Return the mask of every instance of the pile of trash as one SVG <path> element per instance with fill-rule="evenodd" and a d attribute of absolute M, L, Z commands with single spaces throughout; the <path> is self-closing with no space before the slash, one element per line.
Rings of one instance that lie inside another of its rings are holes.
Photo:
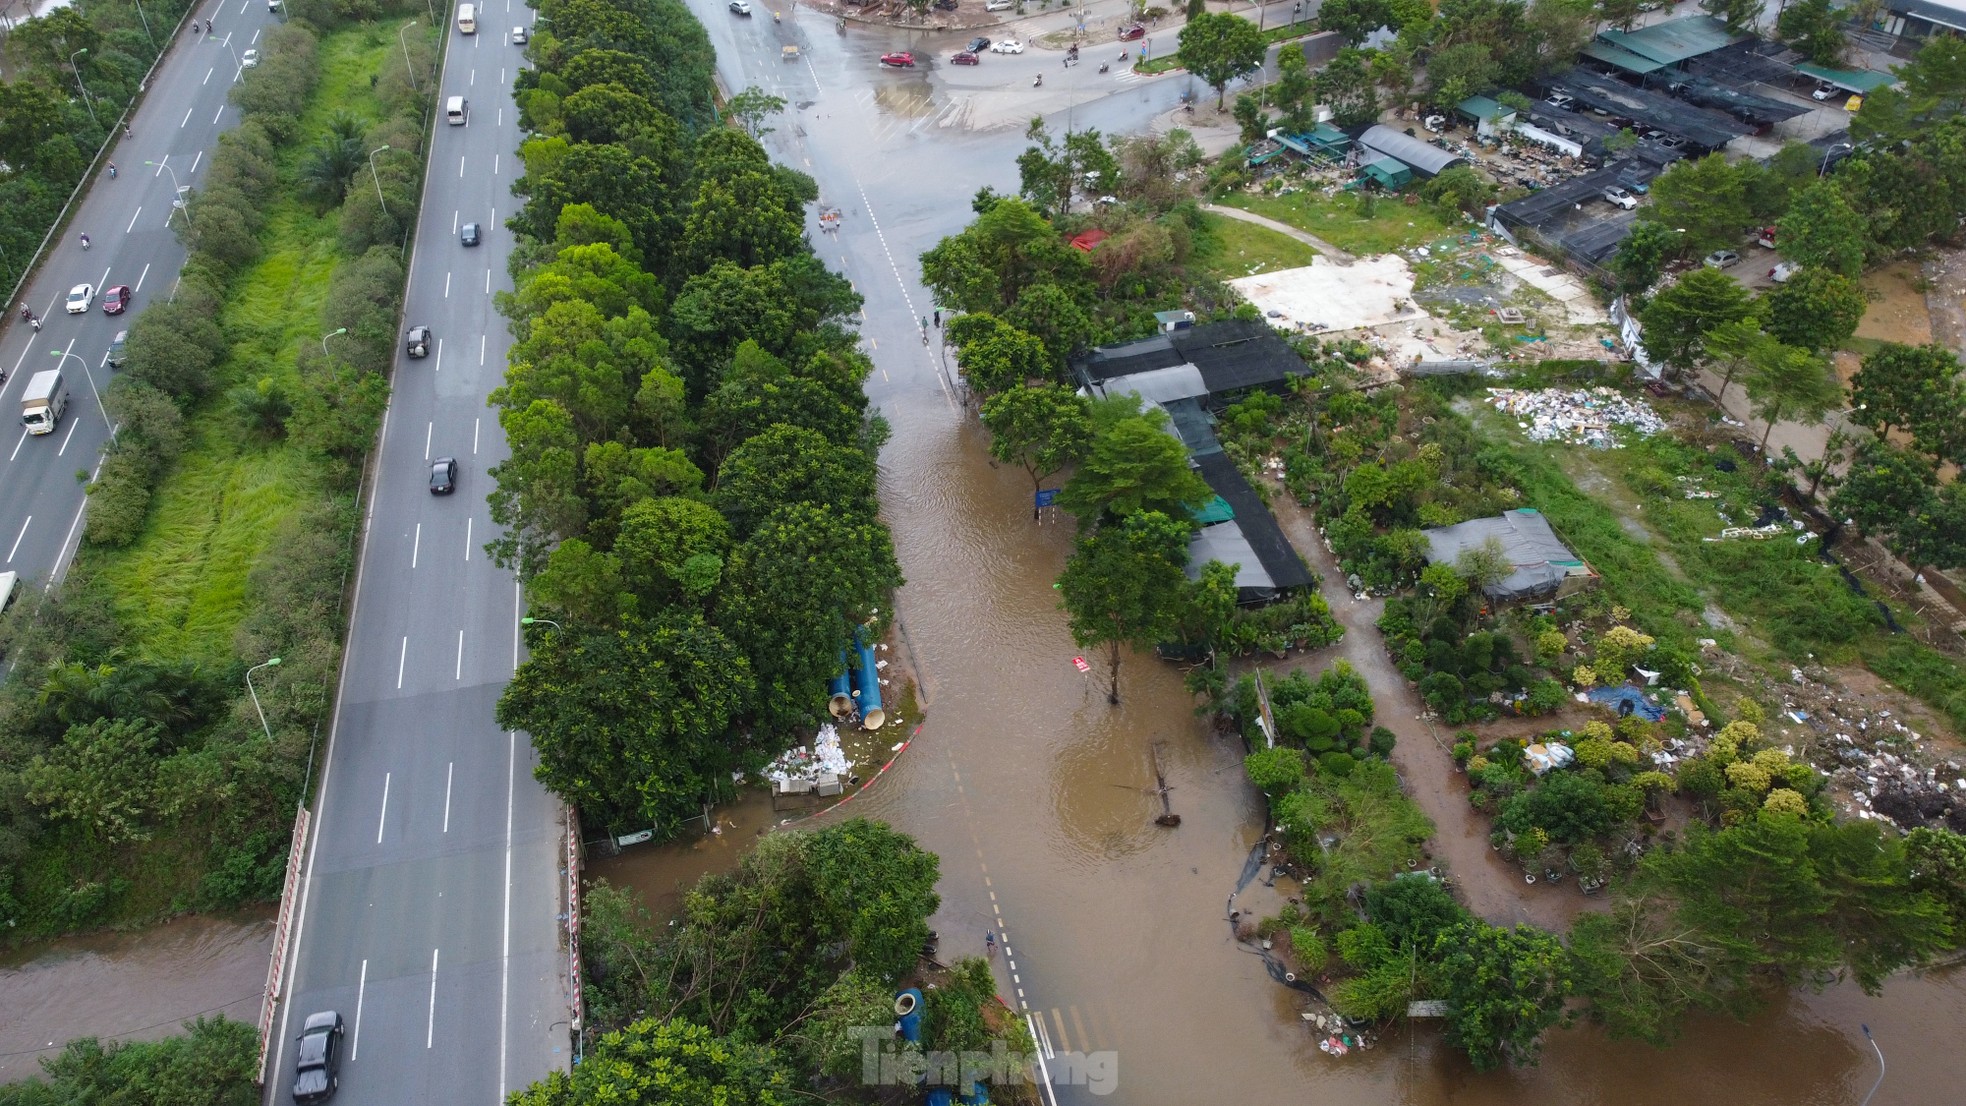
<path fill-rule="evenodd" d="M 1335 1057 L 1346 1056 L 1352 1049 L 1370 1049 L 1375 1042 L 1371 1036 L 1350 1025 L 1337 1014 L 1324 1014 L 1313 1011 L 1305 1011 L 1300 1015 L 1313 1031 L 1324 1035 L 1318 1045 L 1320 1050 Z"/>
<path fill-rule="evenodd" d="M 1489 389 L 1491 403 L 1501 410 L 1518 418 L 1518 424 L 1532 441 L 1589 445 L 1596 448 L 1616 448 L 1618 444 L 1611 432 L 1613 426 L 1626 426 L 1645 436 L 1663 431 L 1667 425 L 1644 400 L 1624 395 L 1613 388 L 1602 386 L 1589 389 L 1547 389 L 1537 390 Z"/>
<path fill-rule="evenodd" d="M 1857 818 L 1885 821 L 1903 830 L 1924 826 L 1943 826 L 1966 833 L 1966 767 L 1957 758 L 1943 759 L 1930 755 L 1927 741 L 1892 710 L 1882 696 L 1857 693 L 1831 682 L 1828 672 L 1812 664 L 1807 668 L 1792 668 L 1787 684 L 1769 680 L 1764 686 L 1782 705 L 1769 724 L 1788 723 L 1813 732 L 1814 759 L 1828 776 L 1832 793 L 1849 796 L 1845 809 Z"/>
<path fill-rule="evenodd" d="M 782 754 L 766 767 L 764 774 L 780 794 L 803 793 L 830 782 L 835 785 L 850 772 L 852 763 L 842 750 L 838 731 L 830 722 L 821 726 L 812 745 L 795 747 Z"/>

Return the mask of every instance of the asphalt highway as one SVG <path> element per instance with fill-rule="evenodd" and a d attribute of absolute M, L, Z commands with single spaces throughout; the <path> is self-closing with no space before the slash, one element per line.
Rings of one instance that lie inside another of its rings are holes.
<path fill-rule="evenodd" d="M 562 909 L 562 807 L 534 781 L 530 740 L 495 728 L 492 707 L 519 660 L 519 592 L 514 575 L 487 559 L 489 468 L 507 455 L 487 394 L 502 381 L 510 340 L 492 297 L 511 286 L 507 271 L 520 131 L 510 89 L 524 58 L 510 31 L 533 23 L 532 10 L 510 0 L 479 4 L 479 34 L 465 36 L 451 24 L 406 301 L 405 326 L 430 325 L 437 343 L 428 358 L 409 359 L 399 346 L 393 393 L 376 462 L 340 692 L 321 781 L 287 987 L 270 1056 L 267 1101 L 288 1102 L 295 1037 L 309 1012 L 337 1009 L 347 1024 L 341 1096 L 362 1103 L 494 1102 L 567 1062 L 568 1001 L 558 919 Z M 439 497 L 428 490 L 431 462 L 442 457 L 458 462 L 456 493 Z M 453 94 L 468 98 L 468 124 L 446 125 L 441 104 Z M 465 248 L 458 228 L 480 223 L 484 244 Z"/>
<path fill-rule="evenodd" d="M 106 360 L 113 339 L 150 302 L 171 297 L 186 254 L 175 229 L 187 216 L 174 207 L 177 187 L 194 188 L 220 133 L 238 122 L 239 113 L 226 102 L 231 85 L 254 74 L 239 68 L 237 56 L 277 21 L 262 0 L 227 0 L 200 10 L 215 25 L 212 36 L 183 34 L 158 69 L 126 136 L 115 143 L 109 156 L 120 172 L 112 180 L 105 171 L 80 198 L 69 227 L 5 316 L 6 331 L 0 338 L 0 407 L 13 423 L 13 443 L 0 438 L 0 469 L 6 493 L 0 500 L 0 571 L 19 571 L 23 584 L 47 586 L 64 574 L 79 535 L 85 494 L 76 471 L 95 472 L 112 428 L 100 398 L 112 375 Z M 68 408 L 52 434 L 31 437 L 17 424 L 20 396 L 34 372 L 60 367 L 69 396 Z M 121 284 L 133 288 L 133 301 L 123 315 L 105 316 L 101 309 L 103 289 Z M 70 315 L 64 307 L 72 286 L 92 285 L 95 298 L 86 312 Z M 23 305 L 43 319 L 38 334 L 19 317 Z M 84 232 L 92 241 L 85 251 L 78 240 Z"/>

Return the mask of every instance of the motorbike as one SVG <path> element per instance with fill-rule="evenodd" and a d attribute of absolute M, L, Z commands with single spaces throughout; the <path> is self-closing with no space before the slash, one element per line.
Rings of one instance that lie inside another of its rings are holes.
<path fill-rule="evenodd" d="M 1042 83 L 1042 75 L 1040 74 L 1034 77 L 1033 86 L 1038 88 Z"/>
<path fill-rule="evenodd" d="M 1098 68 L 1098 72 L 1102 74 L 1107 73 L 1110 67 L 1107 63 L 1101 63 Z"/>

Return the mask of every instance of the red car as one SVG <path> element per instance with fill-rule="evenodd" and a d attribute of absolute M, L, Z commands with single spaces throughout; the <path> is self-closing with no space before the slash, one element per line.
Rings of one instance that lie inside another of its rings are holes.
<path fill-rule="evenodd" d="M 1118 40 L 1123 41 L 1129 41 L 1139 39 L 1145 36 L 1147 32 L 1145 25 L 1135 23 L 1122 26 L 1118 32 Z"/>
<path fill-rule="evenodd" d="M 980 64 L 979 56 L 973 52 L 965 50 L 955 53 L 951 58 L 951 63 L 957 65 L 976 65 Z"/>
<path fill-rule="evenodd" d="M 105 290 L 102 302 L 102 309 L 105 315 L 115 315 L 123 313 L 126 309 L 133 295 L 131 288 L 127 286 L 112 286 Z"/>
<path fill-rule="evenodd" d="M 912 53 L 903 51 L 885 54 L 879 59 L 881 66 L 904 68 L 912 68 L 915 63 Z"/>

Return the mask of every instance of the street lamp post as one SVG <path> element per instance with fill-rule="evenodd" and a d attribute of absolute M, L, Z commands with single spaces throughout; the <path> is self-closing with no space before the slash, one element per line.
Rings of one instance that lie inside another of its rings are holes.
<path fill-rule="evenodd" d="M 414 71 L 407 48 L 406 31 L 417 25 L 416 21 L 410 21 L 399 29 L 399 42 L 401 43 L 405 58 L 406 68 L 413 91 L 418 90 L 414 75 Z"/>
<path fill-rule="evenodd" d="M 105 424 L 110 426 L 112 441 L 116 435 L 117 426 L 109 417 L 86 360 L 82 357 L 62 349 L 49 351 L 57 360 L 58 369 L 65 364 L 67 359 L 72 358 L 82 364 L 84 375 L 88 380 L 96 399 Z"/>
<path fill-rule="evenodd" d="M 94 123 L 100 125 L 88 93 L 83 82 L 77 58 L 81 55 L 89 52 L 87 47 L 79 49 L 71 54 L 71 66 L 74 72 L 82 101 L 89 112 Z"/>
<path fill-rule="evenodd" d="M 1884 1080 L 1886 1071 L 1884 1057 L 1867 1024 L 1862 1024 L 1861 1029 L 1866 1039 L 1872 1046 L 1879 1062 L 1880 1071 L 1877 1079 L 1863 1101 L 1862 1106 L 1868 1106 Z"/>
<path fill-rule="evenodd" d="M 251 679 L 252 673 L 263 668 L 280 666 L 281 658 L 276 656 L 261 664 L 248 669 L 245 678 L 249 691 L 264 732 L 270 744 L 273 739 Z"/>
<path fill-rule="evenodd" d="M 147 38 L 153 47 L 156 45 L 155 39 L 147 20 L 147 16 L 142 7 L 141 0 L 136 0 L 136 6 L 143 24 Z"/>
<path fill-rule="evenodd" d="M 145 160 L 144 165 L 162 168 L 171 175 L 175 195 L 173 207 L 184 210 L 188 224 L 191 220 L 187 202 L 182 195 L 187 191 L 186 187 L 181 185 L 175 175 L 175 171 L 166 163 Z"/>
<path fill-rule="evenodd" d="M 538 618 L 530 616 L 525 616 L 520 619 L 522 625 L 531 625 L 537 623 L 541 623 L 553 626 L 557 630 L 563 629 L 558 622 L 550 619 Z"/>
<path fill-rule="evenodd" d="M 1823 176 L 1826 172 L 1828 160 L 1839 150 L 1851 150 L 1855 147 L 1849 143 L 1837 143 L 1827 148 L 1819 166 L 1819 177 Z"/>
<path fill-rule="evenodd" d="M 390 145 L 385 144 L 372 151 L 368 155 L 372 173 L 372 177 L 378 196 L 378 201 L 384 215 L 387 216 L 387 207 L 380 185 L 375 163 L 375 154 L 391 149 Z"/>
<path fill-rule="evenodd" d="M 331 337 L 345 335 L 349 332 L 345 326 L 336 330 L 323 335 L 321 339 L 322 349 L 323 347 L 324 358 L 330 356 L 327 346 L 327 339 Z"/>

